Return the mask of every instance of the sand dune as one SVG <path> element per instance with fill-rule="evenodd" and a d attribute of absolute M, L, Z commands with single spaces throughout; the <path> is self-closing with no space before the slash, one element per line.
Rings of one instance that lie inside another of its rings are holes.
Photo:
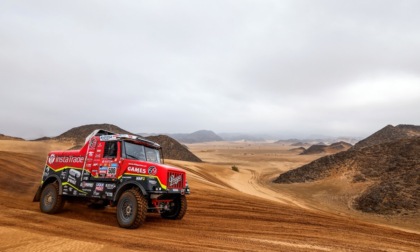
<path fill-rule="evenodd" d="M 380 218 L 365 217 L 345 208 L 339 199 L 326 200 L 326 191 L 340 188 L 340 185 L 307 185 L 276 185 L 269 183 L 280 171 L 286 171 L 316 159 L 320 155 L 302 156 L 288 152 L 289 148 L 267 144 L 229 143 L 195 144 L 189 145 L 189 149 L 206 162 L 196 163 L 170 160 L 166 162 L 186 168 L 192 193 L 188 197 L 188 212 L 182 221 L 162 220 L 158 214 L 148 214 L 145 225 L 135 230 L 120 229 L 115 219 L 115 209 L 93 210 L 83 205 L 66 203 L 64 211 L 55 215 L 42 214 L 39 210 L 39 204 L 31 202 L 36 187 L 39 182 L 45 157 L 46 148 L 51 147 L 58 148 L 61 143 L 30 142 L 26 145 L 17 144 L 13 145 L 7 141 L 0 141 L 0 178 L 8 178 L 0 180 L 0 251 L 61 251 L 65 250 L 92 251 L 127 251 L 131 250 L 152 251 L 304 251 L 417 251 L 420 246 L 419 227 L 414 224 L 410 226 L 402 220 L 388 222 Z M 231 170 L 232 165 L 238 166 L 239 172 Z M 13 176 L 9 175 L 13 170 Z"/>

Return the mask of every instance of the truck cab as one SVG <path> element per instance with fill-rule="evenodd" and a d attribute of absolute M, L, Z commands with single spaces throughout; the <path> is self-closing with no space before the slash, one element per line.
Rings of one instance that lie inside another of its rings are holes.
<path fill-rule="evenodd" d="M 117 134 L 100 129 L 92 132 L 86 139 L 85 144 L 80 150 L 64 151 L 51 151 L 48 155 L 41 182 L 33 201 L 39 201 L 42 213 L 56 213 L 63 207 L 66 200 L 88 201 L 97 206 L 117 206 L 117 219 L 120 226 L 127 228 L 137 228 L 144 222 L 146 212 L 158 212 L 163 218 L 172 219 L 182 219 L 185 214 L 187 207 L 186 194 L 190 193 L 186 177 L 185 170 L 164 164 L 161 145 L 135 135 L 123 134 Z"/>

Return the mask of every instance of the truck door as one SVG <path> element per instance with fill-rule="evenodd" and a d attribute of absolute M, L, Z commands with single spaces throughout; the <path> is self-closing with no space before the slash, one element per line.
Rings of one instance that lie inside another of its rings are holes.
<path fill-rule="evenodd" d="M 93 137 L 90 142 L 87 153 L 86 170 L 88 171 L 84 177 L 84 179 L 89 180 L 96 180 L 105 181 L 115 179 L 117 176 L 119 168 L 119 154 L 120 145 L 119 141 L 100 141 L 100 137 Z"/>
<path fill-rule="evenodd" d="M 109 179 L 115 179 L 117 176 L 119 168 L 119 160 L 118 155 L 120 146 L 120 142 L 118 141 L 107 141 L 104 146 L 102 160 L 101 164 L 99 167 L 99 177 Z"/>

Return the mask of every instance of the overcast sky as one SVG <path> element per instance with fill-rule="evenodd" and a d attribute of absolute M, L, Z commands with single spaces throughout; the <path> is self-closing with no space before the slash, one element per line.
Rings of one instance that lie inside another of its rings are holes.
<path fill-rule="evenodd" d="M 420 124 L 420 1 L 393 0 L 331 1 L 228 0 L 152 1 L 129 0 L 109 1 L 104 0 L 90 1 L 36 1 L 2 0 L 0 4 L 0 133 L 27 138 L 58 135 L 73 127 L 96 123 L 111 123 L 133 132 L 166 133 L 187 133 L 202 129 L 212 130 L 216 132 L 275 133 L 285 137 L 304 137 L 314 134 L 364 137 L 389 124 Z"/>

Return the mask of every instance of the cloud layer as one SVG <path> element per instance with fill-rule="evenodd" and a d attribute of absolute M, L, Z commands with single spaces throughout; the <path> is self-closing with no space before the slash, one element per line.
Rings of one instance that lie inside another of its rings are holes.
<path fill-rule="evenodd" d="M 90 123 L 113 123 L 134 132 L 190 132 L 201 129 L 209 129 L 219 132 L 279 133 L 285 136 L 303 136 L 311 134 L 365 136 L 388 124 L 420 124 L 420 17 L 417 12 L 420 8 L 419 1 L 225 1 L 1 1 L 0 6 L 0 99 L 1 133 L 31 138 L 46 135 L 56 135 L 72 127 Z"/>

